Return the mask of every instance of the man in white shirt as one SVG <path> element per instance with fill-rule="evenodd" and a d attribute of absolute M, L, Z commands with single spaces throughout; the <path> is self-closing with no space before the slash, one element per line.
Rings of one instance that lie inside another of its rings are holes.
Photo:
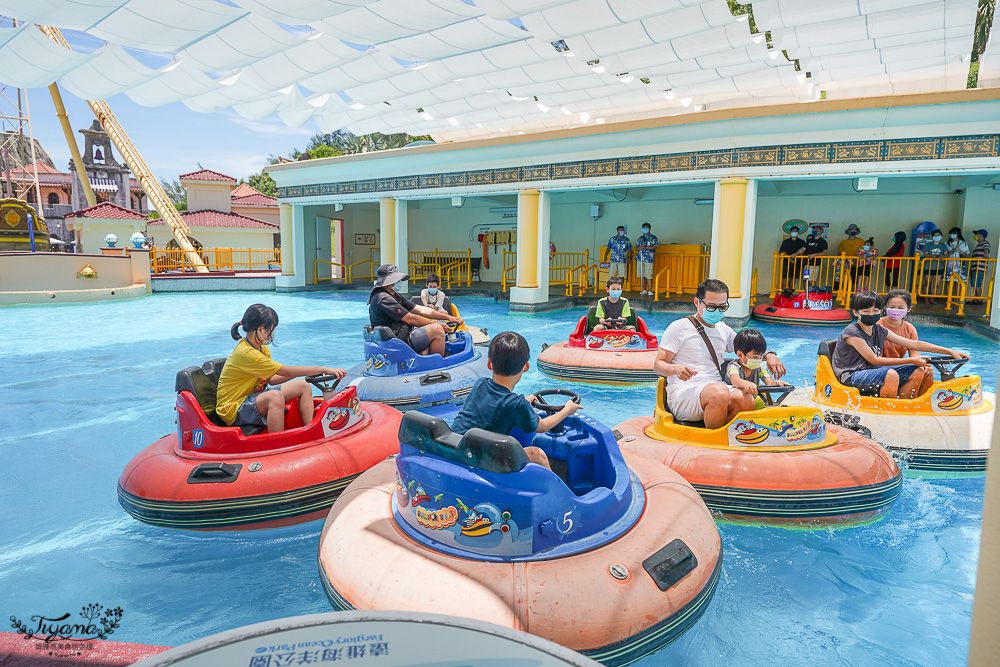
<path fill-rule="evenodd" d="M 754 409 L 753 396 L 724 382 L 718 364 L 723 363 L 725 352 L 733 352 L 734 330 L 722 321 L 723 315 L 728 308 L 729 287 L 723 282 L 712 278 L 699 284 L 694 301 L 697 312 L 694 316 L 705 332 L 715 352 L 715 360 L 691 319 L 683 318 L 670 324 L 662 335 L 654 369 L 659 375 L 667 378 L 667 398 L 670 410 L 676 419 L 687 421 L 703 420 L 706 428 L 713 429 L 726 425 L 741 411 Z M 776 379 L 785 374 L 784 366 L 773 352 L 768 352 L 765 356 L 769 370 Z"/>

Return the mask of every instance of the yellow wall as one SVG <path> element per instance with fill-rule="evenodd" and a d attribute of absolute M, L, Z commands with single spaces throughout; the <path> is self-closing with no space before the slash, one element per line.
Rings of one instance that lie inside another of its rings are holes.
<path fill-rule="evenodd" d="M 106 246 L 104 239 L 111 232 L 119 238 L 116 247 L 122 248 L 131 246 L 129 239 L 134 232 L 143 231 L 145 220 L 84 219 L 80 218 L 75 220 L 71 218 L 67 221 L 73 221 L 73 226 L 81 229 L 81 238 L 82 248 L 85 253 L 98 253 L 102 247 Z"/>
<path fill-rule="evenodd" d="M 134 284 L 132 260 L 125 256 L 84 255 L 65 253 L 0 253 L 0 292 L 75 290 L 126 287 Z M 76 274 L 89 264 L 97 273 L 97 278 L 90 279 L 78 278 Z"/>
<path fill-rule="evenodd" d="M 231 212 L 231 192 L 236 183 L 220 182 L 211 182 L 211 183 L 182 180 L 181 183 L 187 191 L 187 210 L 192 211 L 207 209 L 227 212 Z"/>

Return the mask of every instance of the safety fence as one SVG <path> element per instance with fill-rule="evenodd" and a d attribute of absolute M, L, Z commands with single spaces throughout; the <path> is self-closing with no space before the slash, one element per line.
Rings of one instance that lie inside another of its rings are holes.
<path fill-rule="evenodd" d="M 589 261 L 588 252 L 558 252 L 550 254 L 549 265 L 549 286 L 564 286 L 567 296 L 572 292 L 572 288 L 577 282 L 574 278 L 575 271 L 582 265 L 586 265 Z"/>
<path fill-rule="evenodd" d="M 811 289 L 830 288 L 839 302 L 847 308 L 852 292 L 872 291 L 884 296 L 892 289 L 907 289 L 915 299 L 945 300 L 946 311 L 957 305 L 957 315 L 964 315 L 964 305 L 986 305 L 988 316 L 993 290 L 997 259 L 983 258 L 879 257 L 866 258 L 843 255 L 837 256 L 793 257 L 775 253 L 772 268 L 771 299 L 784 290 L 805 291 L 807 283 Z"/>
<path fill-rule="evenodd" d="M 281 248 L 256 249 L 219 247 L 198 249 L 197 253 L 209 271 L 246 271 L 281 270 Z M 196 271 L 190 260 L 180 248 L 152 246 L 150 250 L 150 263 L 153 273 Z"/>
<path fill-rule="evenodd" d="M 431 274 L 436 274 L 441 279 L 443 288 L 451 288 L 453 283 L 460 285 L 464 283 L 467 287 L 471 286 L 472 266 L 471 248 L 465 251 L 416 250 L 408 252 L 407 273 L 414 279 L 424 279 Z"/>
<path fill-rule="evenodd" d="M 320 282 L 329 281 L 335 278 L 340 279 L 344 279 L 345 284 L 350 284 L 359 279 L 373 280 L 373 272 L 374 264 L 373 259 L 369 258 L 349 265 L 328 260 L 318 259 L 314 261 L 313 272 L 313 284 L 319 284 Z M 319 276 L 319 264 L 325 264 L 331 266 L 331 276 Z M 356 274 L 354 269 L 368 263 L 368 273 L 361 273 L 361 269 Z M 333 267 L 339 267 L 341 274 L 340 276 L 334 276 L 335 271 Z"/>
<path fill-rule="evenodd" d="M 662 294 L 664 298 L 669 298 L 672 292 L 677 294 L 694 293 L 700 283 L 708 278 L 710 259 L 710 253 L 697 253 L 689 254 L 682 253 L 675 255 L 657 255 L 654 260 L 653 289 L 655 302 L 659 300 Z"/>

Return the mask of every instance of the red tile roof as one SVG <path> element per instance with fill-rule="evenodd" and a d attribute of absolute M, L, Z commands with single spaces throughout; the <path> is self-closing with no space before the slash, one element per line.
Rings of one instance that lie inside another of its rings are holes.
<path fill-rule="evenodd" d="M 245 196 L 232 197 L 231 202 L 232 206 L 257 206 L 278 207 L 277 199 L 258 193 Z"/>
<path fill-rule="evenodd" d="M 201 210 L 197 211 L 181 212 L 182 217 L 187 225 L 193 227 L 253 228 L 278 229 L 277 225 L 253 218 L 233 213 L 229 213 L 213 210 Z M 162 219 L 154 219 L 149 222 L 150 225 L 156 225 L 165 224 Z"/>
<path fill-rule="evenodd" d="M 44 173 L 53 174 L 60 174 L 64 173 L 55 168 L 43 163 L 37 163 L 37 172 L 40 174 Z M 35 164 L 29 164 L 23 168 L 29 173 L 33 173 L 36 168 Z"/>
<path fill-rule="evenodd" d="M 236 179 L 222 173 L 207 169 L 203 169 L 201 170 L 180 175 L 179 178 L 185 180 L 219 181 L 231 181 L 235 183 Z"/>
<path fill-rule="evenodd" d="M 247 196 L 255 194 L 263 194 L 248 184 L 246 183 L 239 184 L 232 192 L 231 195 L 234 198 Z"/>
<path fill-rule="evenodd" d="M 109 202 L 103 202 L 96 205 L 82 209 L 66 214 L 66 218 L 73 217 L 113 219 L 136 220 L 145 220 L 147 216 L 138 212 L 130 210 Z"/>

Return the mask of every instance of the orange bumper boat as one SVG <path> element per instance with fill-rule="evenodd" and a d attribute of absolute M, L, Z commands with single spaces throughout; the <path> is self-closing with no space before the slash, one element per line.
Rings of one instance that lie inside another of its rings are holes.
<path fill-rule="evenodd" d="M 176 381 L 177 431 L 161 438 L 138 453 L 125 468 L 118 483 L 118 499 L 124 510 L 138 520 L 158 526 L 196 530 L 250 530 L 297 524 L 322 518 L 345 487 L 362 472 L 398 452 L 397 430 L 402 413 L 383 404 L 359 402 L 354 386 L 335 393 L 332 376 L 307 378 L 324 392 L 324 399 L 314 399 L 314 416 L 308 424 L 302 425 L 297 400 L 286 405 L 286 430 L 269 434 L 263 426 L 225 427 L 215 414 L 216 386 L 225 358 L 179 371 Z"/>
<path fill-rule="evenodd" d="M 595 308 L 591 308 L 587 316 L 582 317 L 567 341 L 544 346 L 537 360 L 538 370 L 551 377 L 569 381 L 616 385 L 642 384 L 655 382 L 657 378 L 653 368 L 658 346 L 657 337 L 650 333 L 643 319 L 633 313 L 625 324 L 634 326 L 636 330 L 618 329 L 592 331 L 597 321 Z"/>
<path fill-rule="evenodd" d="M 684 477 L 700 492 L 708 507 L 734 522 L 784 526 L 851 525 L 876 521 L 886 513 L 900 494 L 903 477 L 892 456 L 872 440 L 846 428 L 826 424 L 819 409 L 778 405 L 740 414 L 731 422 L 718 429 L 706 429 L 703 423 L 676 421 L 666 405 L 665 379 L 659 381 L 654 417 L 635 417 L 617 425 L 623 450 L 663 462 Z M 788 395 L 794 387 L 765 388 Z"/>
<path fill-rule="evenodd" d="M 580 652 L 607 665 L 625 665 L 667 645 L 694 624 L 708 605 L 721 569 L 721 541 L 711 515 L 694 488 L 660 462 L 621 452 L 609 428 L 582 415 L 567 418 L 556 432 L 503 436 L 473 428 L 463 436 L 451 432 L 442 420 L 409 411 L 400 425 L 400 455 L 367 471 L 348 487 L 331 511 L 319 540 L 319 568 L 328 597 L 338 609 L 422 611 L 463 616 L 532 633 Z M 545 450 L 553 470 L 528 462 L 522 445 L 528 443 Z"/>

